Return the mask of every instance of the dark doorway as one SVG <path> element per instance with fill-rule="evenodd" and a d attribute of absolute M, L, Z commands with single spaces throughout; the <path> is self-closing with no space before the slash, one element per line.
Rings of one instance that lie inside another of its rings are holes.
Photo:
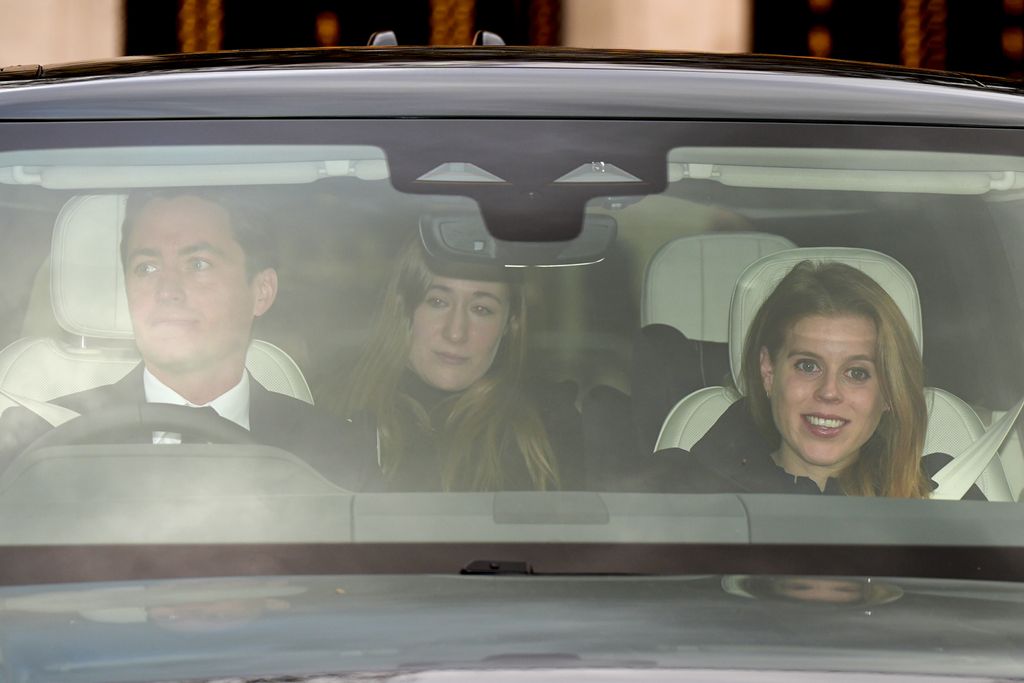
<path fill-rule="evenodd" d="M 753 51 L 762 53 L 827 57 L 1021 78 L 1024 59 L 1024 0 L 753 0 Z"/>
<path fill-rule="evenodd" d="M 292 0 L 286 3 L 270 0 L 125 0 L 125 50 L 128 55 L 157 54 L 190 51 L 328 46 L 335 45 L 365 45 L 373 32 L 388 30 L 394 31 L 402 45 L 467 44 L 476 30 L 484 29 L 500 34 L 508 45 L 558 44 L 560 36 L 561 0 L 377 0 L 373 2 L 354 2 L 350 0 Z"/>

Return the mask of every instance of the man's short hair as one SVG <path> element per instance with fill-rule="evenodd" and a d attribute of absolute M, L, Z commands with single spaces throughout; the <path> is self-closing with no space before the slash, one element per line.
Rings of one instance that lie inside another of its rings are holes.
<path fill-rule="evenodd" d="M 120 253 L 123 268 L 127 268 L 127 242 L 136 220 L 146 205 L 157 199 L 170 200 L 184 196 L 193 196 L 218 205 L 227 212 L 233 236 L 240 246 L 245 256 L 245 266 L 247 275 L 250 280 L 258 273 L 268 268 L 276 267 L 277 253 L 273 234 L 247 203 L 234 193 L 214 188 L 169 188 L 161 189 L 132 190 L 128 195 L 121 234 Z"/>

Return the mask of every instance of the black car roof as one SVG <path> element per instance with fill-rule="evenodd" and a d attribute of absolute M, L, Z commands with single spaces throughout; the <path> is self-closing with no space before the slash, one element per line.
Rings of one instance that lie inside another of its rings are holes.
<path fill-rule="evenodd" d="M 1016 127 L 1024 123 L 1024 101 L 1017 83 L 995 78 L 841 61 L 749 55 L 724 55 L 540 48 L 347 48 L 247 51 L 145 57 L 49 66 L 18 66 L 0 70 L 0 120 L 136 119 L 302 117 L 444 117 L 670 118 L 807 121 L 846 121 Z"/>

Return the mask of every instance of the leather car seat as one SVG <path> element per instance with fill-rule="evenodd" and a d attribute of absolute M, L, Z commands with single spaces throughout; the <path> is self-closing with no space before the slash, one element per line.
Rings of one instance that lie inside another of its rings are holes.
<path fill-rule="evenodd" d="M 648 452 L 652 451 L 664 418 L 679 399 L 702 388 L 725 383 L 729 372 L 728 345 L 728 310 L 736 281 L 746 267 L 764 255 L 797 247 L 786 238 L 774 234 L 741 232 L 707 234 L 678 238 L 663 245 L 652 258 L 646 270 L 641 301 L 641 328 L 633 347 L 632 394 L 633 418 L 641 448 Z"/>
<path fill-rule="evenodd" d="M 704 387 L 722 383 L 729 371 L 727 336 L 729 304 L 737 278 L 749 264 L 766 254 L 795 247 L 793 243 L 778 235 L 750 232 L 732 232 L 685 236 L 667 242 L 658 249 L 647 265 L 641 295 L 641 327 L 632 343 L 631 396 L 609 386 L 594 386 L 583 398 L 583 433 L 590 488 L 619 487 L 632 468 L 632 456 L 652 453 L 665 416 L 680 399 Z"/>

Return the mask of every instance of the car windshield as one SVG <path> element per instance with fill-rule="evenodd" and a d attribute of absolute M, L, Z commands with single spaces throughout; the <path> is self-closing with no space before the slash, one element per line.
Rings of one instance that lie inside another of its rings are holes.
<path fill-rule="evenodd" d="M 1024 455 L 1016 419 L 1024 393 L 1024 157 L 1013 156 L 1021 134 L 1012 130 L 841 124 L 628 120 L 389 120 L 384 119 L 21 123 L 0 130 L 0 209 L 2 296 L 0 543 L 8 546 L 261 543 L 478 544 L 812 544 L 1021 546 L 1016 502 L 1024 489 Z M 517 559 L 468 550 L 457 561 Z M 646 571 L 619 556 L 607 571 Z"/>

